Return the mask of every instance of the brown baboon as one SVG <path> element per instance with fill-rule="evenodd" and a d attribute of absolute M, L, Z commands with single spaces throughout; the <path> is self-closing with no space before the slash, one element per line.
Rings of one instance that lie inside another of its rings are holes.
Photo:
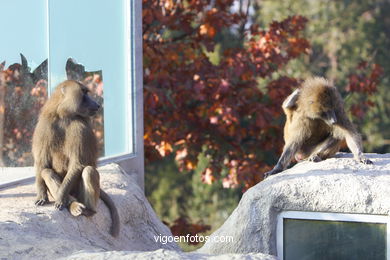
<path fill-rule="evenodd" d="M 36 174 L 37 196 L 35 205 L 43 205 L 48 202 L 48 190 L 55 200 L 54 207 L 60 210 L 67 206 L 73 216 L 85 215 L 90 216 L 95 213 L 99 196 L 110 209 L 112 220 L 111 234 L 116 237 L 119 232 L 119 215 L 113 202 L 105 192 L 99 188 L 99 174 L 96 169 L 97 157 L 97 144 L 95 136 L 90 125 L 90 118 L 98 111 L 100 106 L 88 96 L 88 89 L 78 81 L 67 80 L 57 86 L 54 92 L 43 107 L 33 136 L 32 149 Z"/>
<path fill-rule="evenodd" d="M 285 145 L 281 156 L 275 167 L 270 171 L 265 173 L 265 177 L 278 173 L 287 168 L 293 157 L 298 161 L 305 159 L 316 162 L 331 157 L 339 151 L 341 142 L 345 140 L 355 159 L 365 164 L 372 164 L 372 162 L 363 155 L 362 149 L 361 138 L 357 131 L 347 116 L 343 105 L 343 101 L 337 89 L 333 86 L 325 78 L 316 77 L 305 81 L 300 89 L 295 90 L 284 102 L 282 106 L 286 115 L 286 121 L 284 129 L 284 135 Z"/>

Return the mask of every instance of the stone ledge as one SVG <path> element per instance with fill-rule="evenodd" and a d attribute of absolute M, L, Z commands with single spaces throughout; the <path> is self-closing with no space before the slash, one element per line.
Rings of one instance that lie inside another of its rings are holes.
<path fill-rule="evenodd" d="M 124 251 L 104 252 L 83 252 L 77 253 L 71 256 L 66 258 L 65 260 L 82 260 L 86 259 L 91 260 L 109 260 L 113 259 L 118 260 L 131 260 L 135 259 L 140 260 L 154 260 L 158 259 L 181 260 L 245 260 L 277 260 L 277 258 L 273 256 L 259 253 L 251 253 L 243 255 L 237 254 L 230 254 L 214 255 L 195 253 L 185 253 L 176 251 L 160 249 L 155 251 L 149 252 L 128 252 Z"/>
<path fill-rule="evenodd" d="M 353 160 L 351 154 L 339 154 L 335 157 L 318 163 L 310 162 L 303 162 L 279 174 L 272 176 L 248 190 L 242 198 L 238 206 L 226 221 L 212 236 L 233 236 L 234 243 L 218 243 L 208 242 L 197 252 L 212 254 L 257 252 L 276 255 L 276 226 L 278 213 L 287 210 L 322 212 L 351 213 L 388 215 L 390 211 L 390 154 L 369 154 L 368 157 L 373 161 L 375 165 L 364 165 Z"/>
<path fill-rule="evenodd" d="M 162 248 L 174 250 L 181 250 L 175 243 L 161 244 L 156 242 L 153 236 L 164 235 L 171 235 L 170 231 L 158 218 L 141 190 L 133 179 L 114 164 L 98 168 L 101 175 L 101 186 L 113 199 L 118 209 L 121 221 L 121 228 L 120 235 L 114 239 L 109 233 L 111 219 L 108 209 L 100 199 L 97 214 L 90 218 L 84 217 L 73 217 L 67 210 L 59 211 L 55 210 L 52 204 L 40 207 L 34 205 L 36 191 L 35 186 L 31 184 L 0 190 L 0 258 L 13 259 L 27 258 L 32 259 L 55 259 L 70 255 L 81 250 L 125 250 L 150 251 Z"/>

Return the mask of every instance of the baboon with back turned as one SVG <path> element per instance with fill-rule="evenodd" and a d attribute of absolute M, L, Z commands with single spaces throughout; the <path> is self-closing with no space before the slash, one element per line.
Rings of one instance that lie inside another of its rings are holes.
<path fill-rule="evenodd" d="M 305 81 L 300 89 L 295 90 L 283 103 L 282 107 L 286 115 L 286 121 L 284 129 L 284 137 L 285 143 L 282 154 L 275 167 L 270 171 L 265 173 L 265 177 L 278 173 L 287 168 L 294 156 L 297 161 L 306 160 L 317 162 L 330 157 L 339 151 L 341 143 L 345 140 L 356 161 L 366 164 L 372 164 L 372 162 L 363 155 L 362 149 L 361 138 L 354 126 L 348 118 L 344 109 L 343 101 L 338 91 L 330 82 L 323 78 L 315 77 Z"/>
<path fill-rule="evenodd" d="M 54 92 L 42 108 L 33 136 L 32 149 L 36 174 L 37 197 L 35 203 L 37 205 L 45 205 L 48 201 L 48 190 L 55 200 L 54 207 L 60 210 L 67 206 L 73 216 L 85 215 L 90 216 L 96 213 L 96 208 L 99 197 L 103 200 L 110 210 L 112 219 L 111 234 L 116 237 L 119 232 L 119 215 L 113 202 L 105 192 L 100 189 L 99 174 L 96 169 L 97 157 L 97 141 L 90 124 L 90 118 L 98 111 L 100 106 L 88 96 L 88 88 L 76 81 L 67 80 L 57 86 Z"/>

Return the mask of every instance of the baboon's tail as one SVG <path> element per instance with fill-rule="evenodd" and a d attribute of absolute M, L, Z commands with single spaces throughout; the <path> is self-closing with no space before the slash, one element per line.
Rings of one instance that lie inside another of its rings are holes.
<path fill-rule="evenodd" d="M 113 237 L 117 237 L 119 233 L 120 229 L 120 221 L 118 212 L 116 207 L 114 203 L 107 193 L 105 192 L 101 189 L 100 192 L 100 197 L 107 206 L 109 208 L 112 220 L 112 223 L 110 233 Z"/>

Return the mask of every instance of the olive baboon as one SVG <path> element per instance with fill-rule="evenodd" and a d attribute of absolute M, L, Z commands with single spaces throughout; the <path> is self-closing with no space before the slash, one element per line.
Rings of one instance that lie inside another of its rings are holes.
<path fill-rule="evenodd" d="M 78 81 L 67 80 L 57 86 L 54 92 L 43 107 L 33 136 L 32 149 L 36 174 L 37 196 L 35 205 L 43 205 L 48 202 L 48 190 L 55 200 L 54 207 L 60 210 L 67 206 L 73 216 L 85 215 L 90 216 L 96 213 L 96 208 L 99 197 L 103 200 L 110 210 L 112 219 L 111 234 L 116 237 L 119 232 L 119 215 L 113 202 L 105 192 L 99 188 L 99 174 L 96 169 L 97 157 L 97 142 L 90 125 L 90 118 L 98 111 L 100 106 L 88 96 L 88 89 Z"/>
<path fill-rule="evenodd" d="M 346 140 L 348 146 L 357 161 L 367 164 L 373 163 L 363 155 L 362 149 L 361 138 L 357 131 L 347 116 L 343 106 L 343 100 L 335 87 L 333 86 L 324 78 L 316 77 L 305 81 L 300 89 L 295 90 L 284 102 L 282 106 L 286 115 L 286 121 L 284 129 L 284 136 L 285 144 L 282 154 L 275 167 L 270 171 L 265 173 L 265 177 L 278 173 L 286 169 L 294 156 L 297 161 L 305 159 L 316 162 L 330 157 L 338 152 L 342 141 Z"/>

